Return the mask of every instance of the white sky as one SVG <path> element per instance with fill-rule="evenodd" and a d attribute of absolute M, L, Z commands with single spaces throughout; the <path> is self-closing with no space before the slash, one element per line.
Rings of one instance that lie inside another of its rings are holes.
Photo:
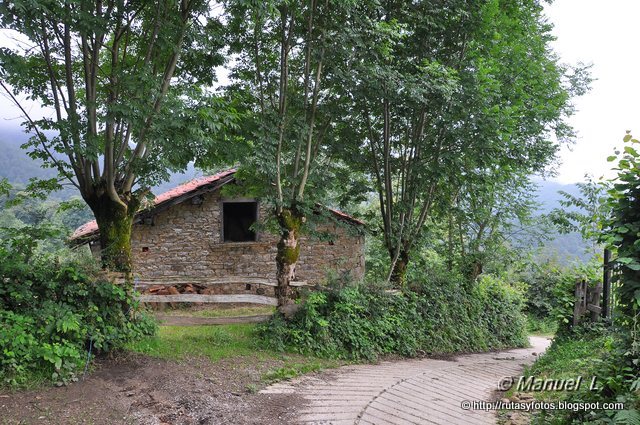
<path fill-rule="evenodd" d="M 637 107 L 640 103 L 640 58 L 637 54 L 640 42 L 638 27 L 640 16 L 640 2 L 636 0 L 611 0 L 606 2 L 594 0 L 557 0 L 545 8 L 546 14 L 555 27 L 553 32 L 557 39 L 553 46 L 563 62 L 574 63 L 580 61 L 593 64 L 591 72 L 594 79 L 591 91 L 584 96 L 575 100 L 577 112 L 570 121 L 579 134 L 576 143 L 571 149 L 563 148 L 561 155 L 562 165 L 558 168 L 559 174 L 555 180 L 565 183 L 581 182 L 586 172 L 597 178 L 603 175 L 610 176 L 610 165 L 605 158 L 613 153 L 614 147 L 621 147 L 625 130 L 630 130 L 640 137 L 640 112 Z"/>
<path fill-rule="evenodd" d="M 591 72 L 594 79 L 590 92 L 574 101 L 578 111 L 570 121 L 579 134 L 574 146 L 563 148 L 560 157 L 561 162 L 557 177 L 551 179 L 564 183 L 571 183 L 582 181 L 586 172 L 597 178 L 603 175 L 610 176 L 610 164 L 606 162 L 606 157 L 612 154 L 615 146 L 620 147 L 626 129 L 635 131 L 635 135 L 640 136 L 640 112 L 634 105 L 640 105 L 640 56 L 636 55 L 640 42 L 640 33 L 637 28 L 640 18 L 640 0 L 558 0 L 545 7 L 546 14 L 555 27 L 553 32 L 557 39 L 552 45 L 564 63 L 574 64 L 580 61 L 593 64 Z M 4 96 L 0 96 L 0 137 L 9 132 L 13 135 L 21 120 L 17 119 L 20 114 Z M 0 47 L 14 44 L 7 39 L 7 33 L 0 32 Z"/>

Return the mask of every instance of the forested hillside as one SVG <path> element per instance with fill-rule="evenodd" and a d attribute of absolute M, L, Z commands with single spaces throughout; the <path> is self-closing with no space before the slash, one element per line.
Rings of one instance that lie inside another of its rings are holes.
<path fill-rule="evenodd" d="M 41 162 L 33 160 L 26 155 L 24 150 L 19 147 L 29 138 L 20 130 L 11 131 L 4 128 L 0 130 L 0 177 L 6 178 L 12 183 L 27 184 L 30 177 L 45 178 L 51 178 L 56 176 L 55 170 L 41 168 Z"/>
<path fill-rule="evenodd" d="M 43 179 L 47 179 L 55 177 L 56 173 L 53 169 L 41 167 L 42 162 L 38 160 L 34 160 L 27 156 L 25 151 L 20 146 L 29 138 L 20 130 L 12 131 L 5 128 L 0 128 L 0 178 L 6 178 L 12 185 L 19 186 L 26 185 L 32 177 Z M 155 194 L 161 193 L 194 178 L 202 173 L 190 166 L 185 173 L 174 173 L 168 181 L 158 185 L 153 188 Z M 55 193 L 51 196 L 58 199 L 67 199 L 73 196 L 80 196 L 72 186 L 59 193 Z"/>
<path fill-rule="evenodd" d="M 567 265 L 577 261 L 587 261 L 592 255 L 587 253 L 588 245 L 577 232 L 566 234 L 562 234 L 555 232 L 540 250 L 539 256 L 543 259 L 554 260 L 560 264 Z M 559 202 L 562 198 L 559 192 L 562 191 L 575 196 L 580 196 L 579 188 L 574 184 L 566 184 L 550 181 L 538 181 L 538 190 L 539 214 L 547 214 L 555 208 L 563 208 Z"/>

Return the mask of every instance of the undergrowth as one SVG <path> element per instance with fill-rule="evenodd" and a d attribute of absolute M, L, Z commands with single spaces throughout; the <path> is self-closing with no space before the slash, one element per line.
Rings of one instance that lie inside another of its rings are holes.
<path fill-rule="evenodd" d="M 139 312 L 130 295 L 121 287 L 100 278 L 95 265 L 67 251 L 52 253 L 41 252 L 37 249 L 39 241 L 51 237 L 52 228 L 25 227 L 20 229 L 5 229 L 0 244 L 0 384 L 15 387 L 28 387 L 40 382 L 54 382 L 61 384 L 74 380 L 90 357 L 89 351 L 94 355 L 122 347 L 127 342 L 155 331 L 155 322 Z"/>
<path fill-rule="evenodd" d="M 476 283 L 469 286 L 453 276 L 415 282 L 403 291 L 395 293 L 386 292 L 383 287 L 355 284 L 325 289 L 309 294 L 299 311 L 289 320 L 277 315 L 270 321 L 258 327 L 262 342 L 267 347 L 324 357 L 354 360 L 376 360 L 379 355 L 394 354 L 409 356 L 424 354 L 483 351 L 527 345 L 525 332 L 526 322 L 521 310 L 523 302 L 521 293 L 507 284 L 490 276 L 485 276 Z"/>

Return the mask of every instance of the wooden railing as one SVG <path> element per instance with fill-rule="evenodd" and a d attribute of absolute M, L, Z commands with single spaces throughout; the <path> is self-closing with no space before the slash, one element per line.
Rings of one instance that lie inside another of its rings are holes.
<path fill-rule="evenodd" d="M 277 287 L 277 281 L 268 279 L 253 277 L 231 276 L 222 278 L 216 277 L 164 276 L 163 277 L 147 278 L 134 277 L 134 288 L 142 292 L 151 287 L 178 287 L 186 285 L 194 285 L 200 287 L 206 287 L 233 284 L 246 284 L 273 287 Z M 206 294 L 196 293 L 162 294 L 162 295 L 143 293 L 136 298 L 141 302 L 152 303 L 246 303 L 277 306 L 277 299 L 271 296 L 255 294 Z M 125 283 L 124 275 L 111 273 L 107 277 L 116 283 Z M 304 281 L 293 281 L 291 287 L 309 287 L 313 286 Z"/>
<path fill-rule="evenodd" d="M 142 302 L 165 303 L 175 303 L 179 302 L 194 303 L 246 303 L 268 305 L 277 306 L 278 302 L 276 298 L 272 297 L 252 294 L 209 295 L 201 294 L 186 294 L 164 295 L 154 295 L 142 294 L 137 299 Z"/>

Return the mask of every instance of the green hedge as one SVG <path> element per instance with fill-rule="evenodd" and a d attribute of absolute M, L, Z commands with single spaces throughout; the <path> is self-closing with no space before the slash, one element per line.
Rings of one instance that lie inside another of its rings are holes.
<path fill-rule="evenodd" d="M 411 356 L 421 353 L 473 352 L 526 345 L 526 321 L 522 311 L 523 301 L 521 293 L 507 284 L 490 276 L 486 276 L 470 287 L 464 285 L 462 279 L 450 278 L 429 279 L 413 284 L 412 288 L 396 294 L 386 292 L 380 288 L 362 284 L 318 291 L 309 294 L 299 311 L 289 321 L 278 315 L 258 329 L 263 343 L 272 348 L 326 357 L 375 360 L 381 354 L 396 354 Z"/>
<path fill-rule="evenodd" d="M 82 260 L 68 251 L 53 254 L 39 252 L 38 242 L 50 236 L 47 229 L 23 228 L 4 232 L 0 241 L 0 382 L 12 385 L 23 385 L 35 380 L 50 380 L 63 383 L 74 379 L 87 360 L 89 349 L 96 355 L 122 346 L 127 342 L 140 336 L 155 332 L 155 322 L 141 313 L 134 314 L 136 307 L 130 297 L 121 286 L 114 285 L 99 278 L 95 266 L 88 260 Z"/>

